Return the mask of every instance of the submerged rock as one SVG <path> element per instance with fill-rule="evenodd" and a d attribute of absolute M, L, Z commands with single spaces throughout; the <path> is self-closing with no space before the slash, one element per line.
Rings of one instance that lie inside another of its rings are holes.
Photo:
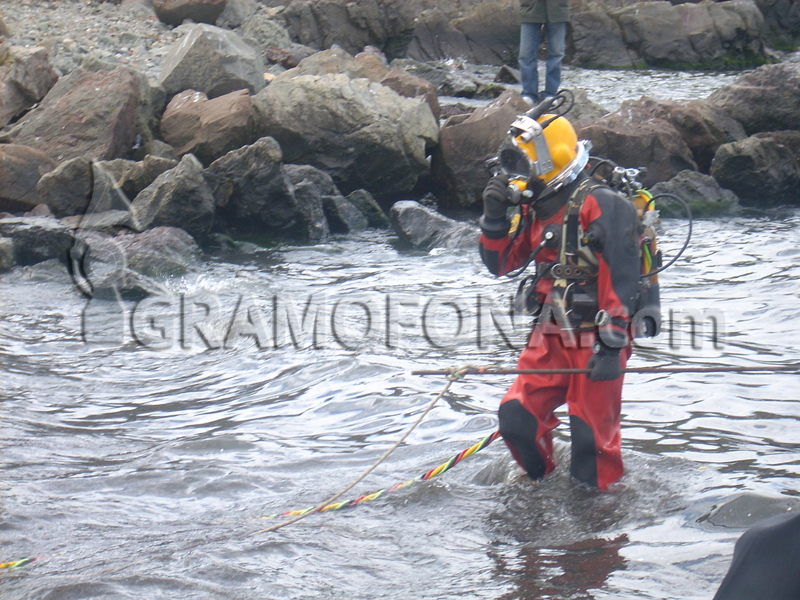
<path fill-rule="evenodd" d="M 693 217 L 711 217 L 734 214 L 739 210 L 739 200 L 735 193 L 722 187 L 713 177 L 694 171 L 684 170 L 667 182 L 662 182 L 655 185 L 650 190 L 654 197 L 663 194 L 672 194 L 684 200 L 688 205 Z M 684 208 L 677 200 L 666 197 L 656 198 L 655 207 L 662 217 L 681 218 L 688 217 Z"/>
<path fill-rule="evenodd" d="M 67 228 L 56 219 L 47 217 L 16 217 L 0 219 L 0 237 L 11 239 L 13 246 L 14 263 L 18 265 L 33 265 L 51 259 L 57 259 L 66 263 L 68 258 L 68 253 L 73 244 L 73 236 Z"/>
<path fill-rule="evenodd" d="M 476 245 L 479 234 L 476 228 L 446 217 L 414 201 L 398 201 L 392 207 L 390 213 L 391 222 L 402 243 L 421 250 L 429 250 L 436 247 L 443 247 L 452 248 L 471 245 Z"/>

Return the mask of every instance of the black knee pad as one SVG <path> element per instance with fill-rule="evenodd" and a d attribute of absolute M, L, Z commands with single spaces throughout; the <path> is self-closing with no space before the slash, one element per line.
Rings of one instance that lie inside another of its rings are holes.
<path fill-rule="evenodd" d="M 572 477 L 593 487 L 598 487 L 597 478 L 597 454 L 594 433 L 589 425 L 577 416 L 570 415 L 571 443 L 571 465 L 570 472 Z"/>
<path fill-rule="evenodd" d="M 514 399 L 502 404 L 498 411 L 499 429 L 504 440 L 512 446 L 519 456 L 528 475 L 534 480 L 543 478 L 547 470 L 544 459 L 539 452 L 536 443 L 536 436 L 538 425 L 537 418 L 524 408 L 519 400 Z"/>

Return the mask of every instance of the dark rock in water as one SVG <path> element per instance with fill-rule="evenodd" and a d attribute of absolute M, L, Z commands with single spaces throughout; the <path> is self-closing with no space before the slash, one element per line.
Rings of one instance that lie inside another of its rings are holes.
<path fill-rule="evenodd" d="M 710 513 L 702 517 L 697 521 L 706 522 L 719 527 L 734 528 L 748 528 L 762 520 L 783 514 L 800 512 L 800 499 L 788 497 L 767 497 L 749 493 L 743 493 L 719 506 L 715 506 Z"/>
<path fill-rule="evenodd" d="M 673 194 L 684 200 L 689 206 L 693 217 L 711 217 L 737 213 L 739 206 L 739 201 L 736 195 L 732 191 L 722 188 L 713 177 L 695 171 L 685 170 L 679 173 L 669 181 L 656 184 L 650 190 L 654 197 L 663 194 Z M 662 217 L 683 218 L 687 216 L 684 208 L 679 202 L 668 197 L 656 198 L 655 205 Z"/>
<path fill-rule="evenodd" d="M 117 182 L 119 186 L 129 199 L 133 199 L 143 190 L 155 181 L 155 179 L 163 173 L 175 167 L 179 164 L 177 160 L 163 158 L 151 155 L 147 155 L 143 161 L 138 162 L 121 178 Z"/>
<path fill-rule="evenodd" d="M 77 69 L 57 82 L 38 107 L 25 115 L 18 123 L 14 130 L 14 143 L 31 146 L 40 150 L 57 162 L 83 157 L 99 160 L 108 160 L 125 156 L 132 148 L 135 134 L 137 108 L 141 98 L 140 80 L 129 69 L 121 67 L 109 72 L 89 72 Z"/>
<path fill-rule="evenodd" d="M 133 152 L 133 158 L 137 161 L 142 161 L 148 156 L 153 156 L 178 161 L 180 158 L 173 147 L 166 143 L 160 140 L 152 140 L 144 144 Z"/>
<path fill-rule="evenodd" d="M 619 24 L 609 13 L 610 8 L 601 2 L 581 2 L 572 10 L 571 21 L 572 34 L 571 38 L 574 49 L 573 64 L 589 67 L 613 67 L 620 68 L 644 66 L 645 62 L 634 49 L 628 47 Z"/>
<path fill-rule="evenodd" d="M 42 47 L 25 47 L 15 46 L 11 47 L 0 45 L 0 129 L 6 125 L 13 119 L 21 115 L 36 103 L 42 100 L 58 79 L 59 75 L 50 62 L 47 50 Z"/>
<path fill-rule="evenodd" d="M 800 64 L 789 62 L 779 64 L 762 66 L 741 76 L 733 83 L 722 87 L 709 96 L 708 100 L 720 108 L 742 124 L 746 132 L 751 135 L 760 132 L 788 130 L 800 130 L 800 96 L 797 92 L 800 87 Z"/>
<path fill-rule="evenodd" d="M 330 175 L 310 165 L 283 165 L 283 170 L 289 178 L 294 187 L 294 194 L 297 202 L 306 219 L 310 240 L 319 241 L 326 239 L 331 232 L 326 214 L 323 205 L 323 198 L 330 196 L 339 196 L 340 193 Z"/>
<path fill-rule="evenodd" d="M 420 175 L 429 169 L 425 148 L 438 142 L 438 127 L 428 105 L 421 99 L 404 98 L 388 88 L 362 78 L 351 79 L 345 75 L 310 75 L 291 77 L 288 70 L 253 98 L 258 135 L 274 137 L 280 144 L 285 162 L 313 165 L 329 173 L 344 192 L 364 188 L 375 194 L 388 194 L 412 189 Z"/>
<path fill-rule="evenodd" d="M 161 120 L 160 128 L 164 140 L 172 146 L 179 155 L 191 153 L 207 165 L 228 152 L 254 142 L 254 121 L 249 92 L 243 89 L 210 100 L 201 92 L 186 89 L 172 98 Z"/>
<path fill-rule="evenodd" d="M 390 213 L 391 222 L 402 243 L 423 250 L 429 250 L 436 247 L 444 247 L 451 248 L 467 246 L 476 246 L 479 235 L 477 228 L 469 226 L 444 216 L 414 201 L 398 201 L 392 207 Z"/>
<path fill-rule="evenodd" d="M 367 226 L 371 228 L 384 229 L 390 227 L 390 222 L 388 217 L 369 192 L 365 190 L 355 190 L 348 195 L 347 199 L 366 217 L 368 222 Z"/>
<path fill-rule="evenodd" d="M 142 230 L 157 226 L 180 227 L 184 229 L 195 237 L 201 239 L 209 232 L 213 224 L 215 208 L 213 195 L 203 175 L 203 166 L 193 155 L 185 155 L 176 167 L 159 175 L 152 184 L 140 192 L 131 205 L 131 212 L 136 228 Z"/>
<path fill-rule="evenodd" d="M 42 176 L 37 185 L 37 191 L 42 202 L 48 205 L 56 217 L 65 217 L 73 215 L 81 215 L 85 213 L 90 203 L 92 191 L 92 163 L 87 159 L 81 157 L 62 162 L 57 168 Z"/>
<path fill-rule="evenodd" d="M 390 88 L 402 96 L 412 98 L 419 97 L 423 97 L 431 109 L 434 117 L 437 121 L 440 117 L 440 109 L 436 87 L 429 82 L 421 78 L 415 76 L 402 69 L 395 67 L 386 73 L 379 83 Z"/>
<path fill-rule="evenodd" d="M 638 113 L 643 122 L 652 118 L 665 120 L 675 128 L 691 151 L 699 170 L 707 174 L 717 149 L 721 144 L 731 142 L 745 137 L 740 125 L 737 131 L 729 133 L 720 126 L 718 119 L 710 112 L 714 109 L 710 104 L 706 110 L 697 110 L 702 105 L 698 102 L 685 105 L 665 100 L 658 100 L 644 96 L 639 101 L 626 101 L 620 110 L 629 109 L 632 114 Z M 734 122 L 728 126 L 734 129 L 738 123 Z"/>
<path fill-rule="evenodd" d="M 126 297 L 140 297 L 152 294 L 162 294 L 166 291 L 159 281 L 174 276 L 181 275 L 199 266 L 200 250 L 193 238 L 181 229 L 169 227 L 158 227 L 141 233 L 125 233 L 113 236 L 96 231 L 83 231 L 76 237 L 75 246 L 71 249 L 70 256 L 81 267 L 76 282 L 83 292 L 94 298 L 113 298 L 120 294 Z"/>
<path fill-rule="evenodd" d="M 348 200 L 342 196 L 339 195 L 335 196 L 324 196 L 322 199 L 324 212 L 332 233 L 348 233 L 365 230 L 368 225 L 368 221 L 365 215 Z"/>
<path fill-rule="evenodd" d="M 88 213 L 85 215 L 78 215 L 62 218 L 61 221 L 68 229 L 74 232 L 95 231 L 113 236 L 123 231 L 132 231 L 134 227 L 130 211 L 126 210 L 107 210 L 100 212 Z"/>
<path fill-rule="evenodd" d="M 5 237 L 0 237 L 0 273 L 9 272 L 15 265 L 13 240 Z"/>
<path fill-rule="evenodd" d="M 197 24 L 188 28 L 188 33 L 171 47 L 162 67 L 160 81 L 169 96 L 189 89 L 203 92 L 211 99 L 237 90 L 246 89 L 253 93 L 257 92 L 264 87 L 264 68 L 261 53 L 247 43 L 234 32 L 209 25 Z"/>
<path fill-rule="evenodd" d="M 626 168 L 639 167 L 647 167 L 647 174 L 639 179 L 647 188 L 661 181 L 667 181 L 684 169 L 697 170 L 697 164 L 690 149 L 678 131 L 666 120 L 653 117 L 639 110 L 632 103 L 624 103 L 619 110 L 577 130 L 578 138 L 592 141 L 592 154 L 603 158 L 607 158 Z"/>
<path fill-rule="evenodd" d="M 294 186 L 306 181 L 312 182 L 319 191 L 320 196 L 332 196 L 341 195 L 331 176 L 327 173 L 317 168 L 310 165 L 303 165 L 287 164 L 282 167 Z"/>
<path fill-rule="evenodd" d="M 213 192 L 217 207 L 233 231 L 249 234 L 283 238 L 306 239 L 308 235 L 305 218 L 293 194 L 291 181 L 281 168 L 282 157 L 281 148 L 273 138 L 262 138 L 253 144 L 231 152 L 211 164 L 205 172 L 205 176 Z"/>
<path fill-rule="evenodd" d="M 462 207 L 480 203 L 483 190 L 491 175 L 485 164 L 487 159 L 495 156 L 507 133 L 509 127 L 516 117 L 530 108 L 520 96 L 513 92 L 506 92 L 502 96 L 456 123 L 449 121 L 440 130 L 440 144 L 434 149 L 431 166 L 435 189 L 444 206 L 449 207 Z"/>
<path fill-rule="evenodd" d="M 391 64 L 392 68 L 400 68 L 417 77 L 424 79 L 435 86 L 439 95 L 470 98 L 475 96 L 478 90 L 478 83 L 469 75 L 460 73 L 452 69 L 442 66 L 437 66 L 409 59 L 395 59 Z"/>
<path fill-rule="evenodd" d="M 29 210 L 42 202 L 37 189 L 37 184 L 42 176 L 56 168 L 56 163 L 44 153 L 33 148 L 16 144 L 0 144 L 0 211 L 21 212 Z"/>
<path fill-rule="evenodd" d="M 14 262 L 18 265 L 32 265 L 51 259 L 57 259 L 66 263 L 69 250 L 73 244 L 73 238 L 69 230 L 56 219 L 45 217 L 17 217 L 13 218 L 0 219 L 0 237 L 12 239 L 14 254 Z"/>
<path fill-rule="evenodd" d="M 720 146 L 711 165 L 711 175 L 724 187 L 736 193 L 743 205 L 765 208 L 785 204 L 800 205 L 800 131 L 784 131 L 761 134 Z"/>
<path fill-rule="evenodd" d="M 226 0 L 153 0 L 153 7 L 158 17 L 162 22 L 175 26 L 181 25 L 187 18 L 196 23 L 214 24 L 225 9 Z"/>

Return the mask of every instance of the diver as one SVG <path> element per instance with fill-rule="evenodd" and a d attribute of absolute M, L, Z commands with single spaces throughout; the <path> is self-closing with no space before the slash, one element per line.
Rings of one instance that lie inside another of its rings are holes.
<path fill-rule="evenodd" d="M 536 316 L 535 326 L 518 360 L 519 369 L 590 369 L 588 374 L 519 375 L 503 398 L 498 412 L 500 432 L 515 459 L 535 481 L 554 470 L 552 430 L 560 423 L 553 411 L 567 403 L 571 435 L 571 476 L 594 488 L 605 489 L 622 476 L 620 418 L 623 371 L 631 352 L 631 321 L 637 308 L 640 289 L 640 222 L 633 202 L 587 172 L 590 144 L 577 138 L 574 128 L 558 109 L 567 101 L 562 92 L 518 117 L 509 131 L 508 142 L 500 149 L 495 166 L 500 167 L 483 192 L 484 211 L 481 219 L 480 256 L 491 273 L 498 276 L 521 274 L 532 262 L 531 273 L 520 284 L 514 308 Z M 516 206 L 512 219 L 506 214 L 511 206 Z"/>

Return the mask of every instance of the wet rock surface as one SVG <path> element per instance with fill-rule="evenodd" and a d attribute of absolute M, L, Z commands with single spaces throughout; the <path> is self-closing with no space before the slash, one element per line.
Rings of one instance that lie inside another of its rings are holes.
<path fill-rule="evenodd" d="M 739 199 L 732 191 L 721 187 L 719 183 L 711 176 L 694 171 L 686 170 L 679 173 L 667 182 L 662 182 L 653 186 L 650 191 L 656 199 L 655 204 L 656 208 L 662 217 L 678 218 L 687 218 L 686 210 L 677 199 L 666 196 L 657 197 L 663 194 L 670 194 L 684 200 L 688 205 L 693 217 L 713 217 L 738 213 L 739 207 Z"/>
<path fill-rule="evenodd" d="M 469 244 L 474 245 L 479 234 L 477 228 L 449 218 L 415 201 L 399 201 L 394 204 L 390 212 L 391 223 L 401 243 L 420 250 L 428 250 L 439 247 L 446 247 L 450 248 Z"/>

